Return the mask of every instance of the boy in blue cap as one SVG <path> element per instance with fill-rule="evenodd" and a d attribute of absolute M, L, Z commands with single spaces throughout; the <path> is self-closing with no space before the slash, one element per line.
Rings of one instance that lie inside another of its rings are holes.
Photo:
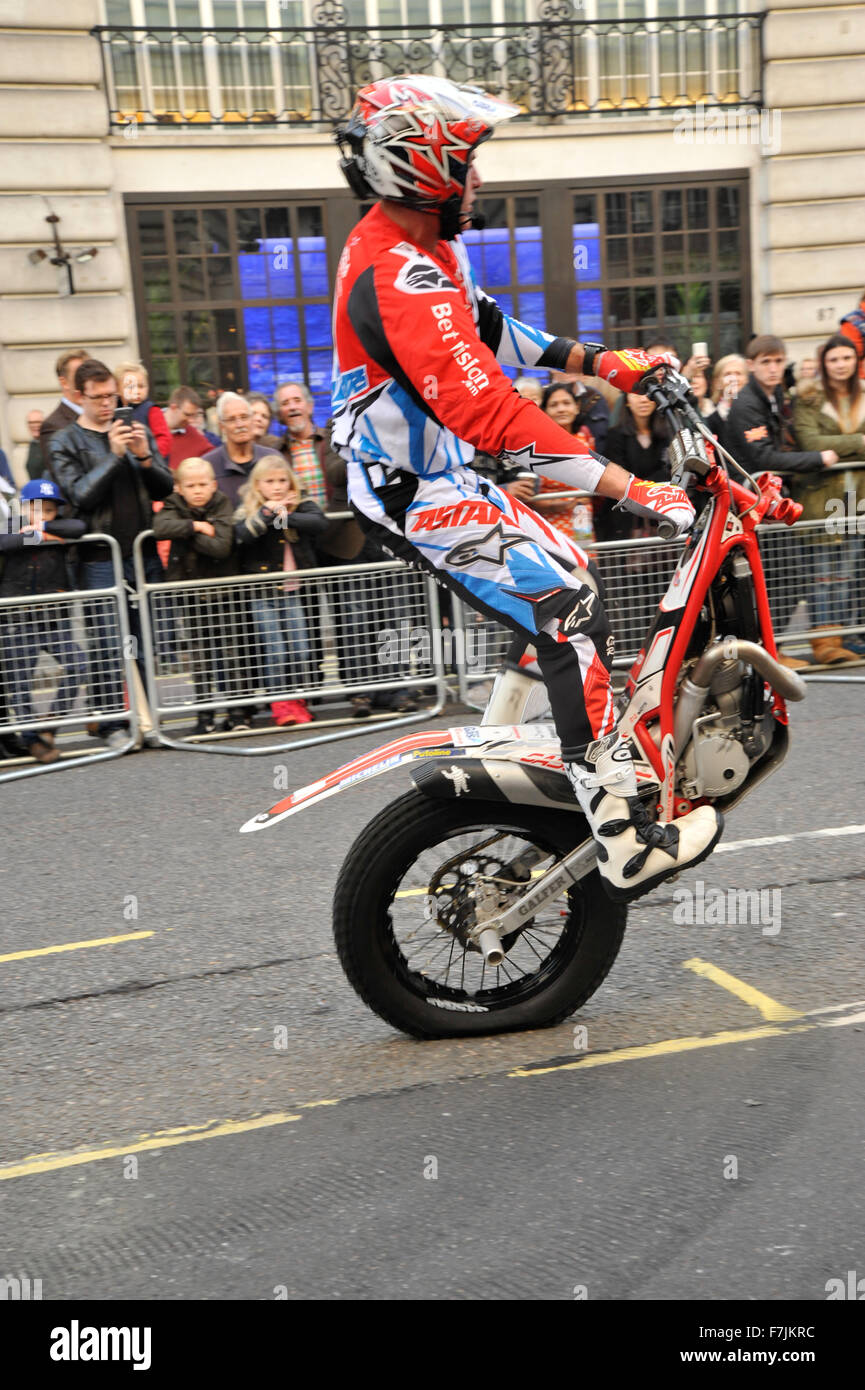
<path fill-rule="evenodd" d="M 20 493 L 20 508 L 12 511 L 0 531 L 0 598 L 17 598 L 65 592 L 77 588 L 62 545 L 44 544 L 51 541 L 68 542 L 85 534 L 86 526 L 82 520 L 57 518 L 58 509 L 65 501 L 56 482 L 43 478 L 28 482 Z M 34 718 L 31 694 L 33 673 L 41 651 L 46 651 L 61 665 L 62 673 L 48 717 L 64 718 L 73 707 L 86 670 L 84 654 L 72 636 L 71 604 L 60 601 L 0 607 L 0 641 L 8 702 L 14 707 L 17 722 L 24 723 Z M 39 762 L 52 763 L 60 757 L 51 731 L 44 729 L 34 732 L 23 730 L 20 736 L 29 753 Z"/>

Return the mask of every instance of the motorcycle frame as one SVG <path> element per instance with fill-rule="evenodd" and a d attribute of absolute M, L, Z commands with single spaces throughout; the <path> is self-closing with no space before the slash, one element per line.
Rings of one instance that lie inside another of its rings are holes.
<path fill-rule="evenodd" d="M 677 757 L 673 739 L 677 682 L 711 586 L 727 556 L 739 549 L 747 560 L 753 582 L 760 641 L 771 657 L 778 659 L 762 561 L 756 529 L 772 498 L 762 491 L 758 497 L 732 479 L 716 464 L 699 486 L 710 494 L 710 501 L 696 531 L 691 533 L 643 647 L 630 670 L 625 690 L 626 702 L 616 724 L 622 734 L 631 737 L 660 782 L 660 807 L 663 820 L 672 820 L 688 813 L 695 804 L 675 794 Z M 778 723 L 788 724 L 785 700 L 773 689 L 772 714 Z"/>

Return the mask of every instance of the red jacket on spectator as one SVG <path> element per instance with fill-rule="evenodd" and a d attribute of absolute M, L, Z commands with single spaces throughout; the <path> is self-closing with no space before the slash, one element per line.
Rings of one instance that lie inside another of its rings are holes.
<path fill-rule="evenodd" d="M 170 432 L 170 446 L 167 457 L 172 470 L 176 470 L 180 463 L 189 458 L 204 458 L 206 454 L 212 451 L 213 445 L 198 429 L 190 425 L 180 430 Z"/>
<path fill-rule="evenodd" d="M 839 327 L 840 334 L 849 338 L 857 353 L 859 360 L 859 376 L 865 379 L 865 295 L 864 293 L 858 307 L 842 318 Z"/>

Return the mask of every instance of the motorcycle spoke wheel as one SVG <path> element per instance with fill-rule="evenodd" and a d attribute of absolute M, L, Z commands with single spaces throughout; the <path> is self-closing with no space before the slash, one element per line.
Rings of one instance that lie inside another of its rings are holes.
<path fill-rule="evenodd" d="M 556 965 L 556 956 L 570 911 L 565 897 L 543 904 L 536 915 L 502 940 L 506 953 L 501 966 L 490 967 L 469 941 L 434 916 L 437 902 L 472 913 L 474 887 L 482 882 L 501 893 L 500 909 L 526 890 L 530 883 L 506 877 L 507 865 L 530 847 L 545 851 L 545 857 L 532 872 L 533 879 L 553 866 L 558 856 L 554 850 L 534 839 L 503 829 L 490 846 L 490 826 L 454 833 L 422 853 L 395 890 L 389 909 L 391 932 L 402 970 L 423 980 L 441 997 L 478 1002 L 502 1002 L 519 997 Z M 428 891 L 444 863 L 458 861 L 444 876 L 438 895 Z"/>

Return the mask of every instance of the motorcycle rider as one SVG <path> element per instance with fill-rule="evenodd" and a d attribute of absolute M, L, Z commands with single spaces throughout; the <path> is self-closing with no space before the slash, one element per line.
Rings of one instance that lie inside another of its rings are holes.
<path fill-rule="evenodd" d="M 597 843 L 600 873 L 610 896 L 627 902 L 707 856 L 720 836 L 723 822 L 715 808 L 703 806 L 668 824 L 653 821 L 640 799 L 628 743 L 615 731 L 611 678 L 613 640 L 598 594 L 584 579 L 589 557 L 534 511 L 470 468 L 475 450 L 508 457 L 541 476 L 617 500 L 628 512 L 673 523 L 678 535 L 692 524 L 695 512 L 683 489 L 639 479 L 590 449 L 514 391 L 499 363 L 596 375 L 627 393 L 660 362 L 672 360 L 553 336 L 509 317 L 476 285 L 460 231 L 473 223 L 473 201 L 481 182 L 472 158 L 498 122 L 518 114 L 518 108 L 448 79 L 410 75 L 372 83 L 360 91 L 348 121 L 336 132 L 343 172 L 356 197 L 378 200 L 349 236 L 339 263 L 334 300 L 333 442 L 348 462 L 349 498 L 361 525 L 392 553 L 434 573 L 469 604 L 522 634 L 534 645 L 548 691 L 567 773 Z"/>

